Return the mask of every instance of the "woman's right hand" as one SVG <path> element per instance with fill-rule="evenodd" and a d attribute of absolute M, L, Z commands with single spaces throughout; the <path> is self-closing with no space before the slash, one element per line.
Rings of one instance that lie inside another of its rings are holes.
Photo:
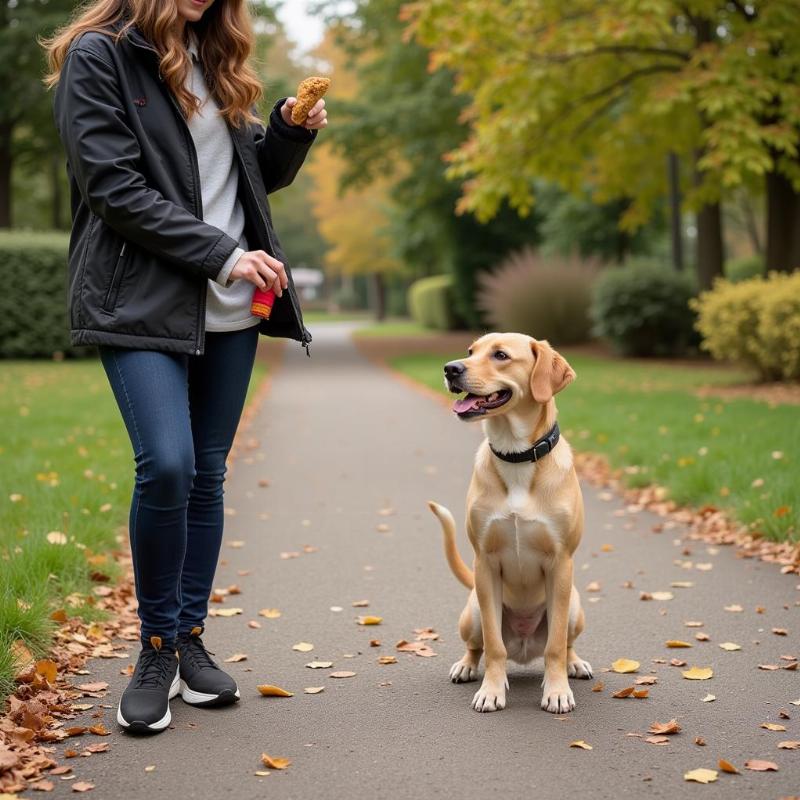
<path fill-rule="evenodd" d="M 229 276 L 230 280 L 242 278 L 252 283 L 263 291 L 272 289 L 278 297 L 282 296 L 282 291 L 288 287 L 288 280 L 283 263 L 261 250 L 246 252 L 238 259 Z"/>

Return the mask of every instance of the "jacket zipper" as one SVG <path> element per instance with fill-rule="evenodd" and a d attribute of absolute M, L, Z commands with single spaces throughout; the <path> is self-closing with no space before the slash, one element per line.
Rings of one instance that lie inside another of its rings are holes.
<path fill-rule="evenodd" d="M 236 135 L 232 133 L 231 138 L 238 155 L 240 164 L 251 193 L 256 205 L 270 248 L 272 256 L 277 258 L 276 254 L 277 252 L 270 234 L 270 227 L 257 200 L 257 196 L 249 175 Z M 301 346 L 305 348 L 308 356 L 310 357 L 310 350 L 309 341 L 305 328 L 302 322 L 298 305 L 295 299 L 294 294 L 290 287 L 287 287 L 287 291 L 297 323 L 300 329 L 301 337 Z"/>
<path fill-rule="evenodd" d="M 122 264 L 127 242 L 124 240 L 115 265 L 103 305 L 104 311 L 111 311 L 116 303 L 116 296 L 118 293 L 118 288 L 121 277 Z M 115 299 L 112 304 L 112 297 Z"/>

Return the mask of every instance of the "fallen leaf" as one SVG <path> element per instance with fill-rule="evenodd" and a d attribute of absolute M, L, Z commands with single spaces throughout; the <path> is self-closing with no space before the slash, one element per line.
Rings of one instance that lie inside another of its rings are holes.
<path fill-rule="evenodd" d="M 604 683 L 602 682 L 598 682 L 592 687 L 591 691 L 596 693 L 601 692 L 604 690 Z"/>
<path fill-rule="evenodd" d="M 671 666 L 678 667 L 686 666 L 687 662 L 676 658 L 672 658 L 669 662 Z"/>
<path fill-rule="evenodd" d="M 796 740 L 787 740 L 779 742 L 777 746 L 780 749 L 795 750 L 800 749 L 800 741 Z"/>
<path fill-rule="evenodd" d="M 586 590 L 588 592 L 601 592 L 601 584 L 597 581 L 592 581 L 587 585 Z"/>
<path fill-rule="evenodd" d="M 766 664 L 759 664 L 758 669 L 769 671 L 774 671 L 780 669 L 780 665 Z"/>
<path fill-rule="evenodd" d="M 753 759 L 745 762 L 745 768 L 754 771 L 778 771 L 778 766 L 774 762 L 757 759 Z"/>
<path fill-rule="evenodd" d="M 712 694 L 708 693 L 705 697 L 701 699 L 701 702 L 712 702 L 716 700 L 716 696 Z"/>
<path fill-rule="evenodd" d="M 656 722 L 652 723 L 649 729 L 649 733 L 660 735 L 675 734 L 681 731 L 681 727 L 675 718 L 674 718 L 666 723 L 662 723 Z"/>
<path fill-rule="evenodd" d="M 653 685 L 657 683 L 657 676 L 647 675 L 635 679 L 634 682 L 635 685 Z"/>
<path fill-rule="evenodd" d="M 215 608 L 211 608 L 209 611 L 209 616 L 216 617 L 232 617 L 243 613 L 243 610 L 240 608 L 225 608 L 219 609 Z"/>
<path fill-rule="evenodd" d="M 278 609 L 272 608 L 261 609 L 258 613 L 258 615 L 269 619 L 275 619 L 280 617 L 281 613 Z"/>
<path fill-rule="evenodd" d="M 703 632 L 699 632 L 695 634 L 695 639 L 699 641 L 710 641 L 710 637 L 707 633 Z"/>
<path fill-rule="evenodd" d="M 263 752 L 261 758 L 263 764 L 270 769 L 284 770 L 292 763 L 289 758 L 279 757 L 273 757 Z"/>
<path fill-rule="evenodd" d="M 688 670 L 682 672 L 683 678 L 691 680 L 706 680 L 713 677 L 713 670 L 710 668 L 702 668 L 693 666 Z"/>
<path fill-rule="evenodd" d="M 772 628 L 772 633 L 778 635 L 782 636 L 786 636 L 789 634 L 788 633 L 787 629 L 781 628 Z"/>
<path fill-rule="evenodd" d="M 309 694 L 317 694 L 323 692 L 325 687 L 324 686 L 320 687 L 307 687 L 304 689 L 304 693 Z"/>
<path fill-rule="evenodd" d="M 634 687 L 632 686 L 620 690 L 612 694 L 612 698 L 626 698 L 630 696 L 634 691 Z"/>
<path fill-rule="evenodd" d="M 95 785 L 89 782 L 85 781 L 80 781 L 71 785 L 72 791 L 81 793 L 89 791 L 95 788 Z"/>
<path fill-rule="evenodd" d="M 54 790 L 54 785 L 52 781 L 44 780 L 40 780 L 30 785 L 30 788 L 37 791 L 50 792 Z M 0 798 L 3 797 L 1 794 Z"/>
<path fill-rule="evenodd" d="M 706 741 L 702 737 L 698 736 L 694 738 L 694 744 L 698 746 L 706 746 Z"/>
<path fill-rule="evenodd" d="M 719 769 L 724 772 L 730 774 L 741 774 L 739 770 L 732 764 L 724 759 L 720 759 L 718 763 Z"/>
<path fill-rule="evenodd" d="M 735 643 L 729 642 L 723 642 L 718 646 L 722 649 L 728 651 L 736 651 L 741 650 L 741 646 Z"/>
<path fill-rule="evenodd" d="M 238 663 L 246 660 L 248 656 L 243 653 L 236 653 L 231 656 L 225 659 L 225 663 Z"/>
<path fill-rule="evenodd" d="M 106 682 L 95 682 L 93 683 L 78 684 L 78 688 L 85 692 L 98 692 L 103 691 L 108 688 L 109 684 Z"/>
<path fill-rule="evenodd" d="M 111 733 L 105 726 L 102 722 L 92 726 L 88 728 L 89 732 L 95 735 L 102 736 L 107 736 Z"/>
<path fill-rule="evenodd" d="M 633 697 L 637 699 L 646 699 L 649 695 L 649 689 L 635 689 L 633 693 Z"/>
<path fill-rule="evenodd" d="M 280 697 L 290 697 L 294 696 L 294 693 L 283 689 L 277 686 L 268 684 L 257 685 L 258 692 L 263 696 Z"/>
<path fill-rule="evenodd" d="M 43 677 L 51 684 L 55 683 L 57 675 L 57 664 L 51 660 L 45 660 L 36 661 L 35 668 L 36 673 Z"/>
<path fill-rule="evenodd" d="M 354 677 L 357 673 L 350 671 L 338 671 L 330 673 L 330 677 L 335 678 L 347 678 Z"/>
<path fill-rule="evenodd" d="M 684 774 L 684 781 L 692 781 L 704 784 L 707 784 L 716 781 L 718 776 L 718 771 L 704 768 L 700 768 L 698 769 L 692 770 Z"/>
<path fill-rule="evenodd" d="M 66 535 L 62 532 L 58 531 L 50 531 L 46 536 L 47 541 L 52 544 L 57 545 L 67 545 L 67 539 Z"/>
<path fill-rule="evenodd" d="M 704 623 L 701 621 L 687 621 L 683 623 L 687 627 L 693 628 L 696 627 L 702 627 Z"/>
<path fill-rule="evenodd" d="M 664 735 L 658 735 L 654 736 L 646 737 L 644 741 L 651 744 L 658 745 L 665 745 L 669 744 L 669 737 Z"/>
<path fill-rule="evenodd" d="M 369 605 L 369 601 L 367 600 L 358 600 L 352 602 L 352 607 L 368 607 Z"/>
<path fill-rule="evenodd" d="M 688 648 L 693 647 L 691 643 L 680 640 L 669 640 L 665 642 L 665 646 L 669 648 Z"/>
<path fill-rule="evenodd" d="M 640 668 L 640 663 L 637 661 L 623 658 L 617 660 L 612 663 L 611 668 L 614 672 L 621 673 L 623 674 L 636 672 Z"/>
<path fill-rule="evenodd" d="M 760 725 L 759 727 L 772 731 L 786 731 L 786 727 L 782 725 L 774 723 L 766 722 Z"/>
<path fill-rule="evenodd" d="M 362 616 L 364 615 L 358 617 L 357 624 L 364 626 L 377 625 L 381 624 L 382 620 L 382 617 L 376 616 Z"/>
<path fill-rule="evenodd" d="M 674 588 L 692 588 L 694 584 L 690 581 L 673 581 L 670 585 Z"/>
<path fill-rule="evenodd" d="M 652 592 L 652 599 L 660 601 L 668 601 L 674 599 L 673 592 L 663 591 Z"/>
<path fill-rule="evenodd" d="M 726 606 L 725 605 L 724 610 L 729 612 L 738 613 L 742 612 L 743 610 L 742 606 L 737 604 L 732 605 Z"/>
<path fill-rule="evenodd" d="M 380 656 L 377 660 L 378 663 L 382 665 L 388 665 L 397 663 L 396 657 L 389 655 L 383 655 L 385 656 Z"/>
<path fill-rule="evenodd" d="M 301 642 L 292 646 L 293 650 L 301 652 L 309 652 L 315 648 L 313 644 L 306 642 Z"/>
<path fill-rule="evenodd" d="M 572 748 L 579 748 L 585 750 L 591 750 L 594 748 L 583 740 L 578 740 L 571 742 L 569 746 Z"/>
<path fill-rule="evenodd" d="M 333 661 L 313 661 L 304 665 L 308 668 L 313 669 L 325 669 L 329 668 L 333 666 Z"/>
<path fill-rule="evenodd" d="M 147 765 L 149 766 L 145 766 L 144 770 L 149 773 L 155 771 L 156 767 L 155 765 Z"/>

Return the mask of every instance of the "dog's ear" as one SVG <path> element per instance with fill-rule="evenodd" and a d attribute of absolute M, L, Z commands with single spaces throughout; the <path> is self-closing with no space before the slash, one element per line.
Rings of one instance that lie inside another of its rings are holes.
<path fill-rule="evenodd" d="M 547 403 L 552 397 L 563 389 L 575 379 L 575 372 L 563 356 L 553 349 L 546 340 L 539 340 L 531 339 L 531 346 L 534 357 L 534 366 L 531 374 L 530 385 L 532 395 L 535 401 L 542 404 Z"/>

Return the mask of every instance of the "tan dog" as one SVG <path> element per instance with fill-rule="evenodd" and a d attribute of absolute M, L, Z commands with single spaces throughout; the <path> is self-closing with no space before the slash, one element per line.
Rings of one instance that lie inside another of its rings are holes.
<path fill-rule="evenodd" d="M 573 554 L 581 538 L 584 522 L 583 503 L 569 444 L 561 436 L 549 454 L 547 445 L 537 445 L 535 457 L 529 450 L 552 430 L 557 417 L 554 396 L 576 377 L 570 365 L 548 343 L 515 333 L 490 333 L 473 342 L 466 359 L 445 364 L 445 381 L 450 391 L 469 393 L 454 404 L 454 411 L 464 420 L 483 420 L 486 437 L 478 449 L 467 497 L 467 532 L 474 551 L 474 575 L 460 557 L 455 542 L 456 526 L 451 512 L 433 501 L 428 505 L 441 522 L 448 561 L 456 577 L 471 591 L 458 628 L 467 648 L 464 657 L 453 665 L 449 674 L 453 682 L 475 681 L 482 652 L 486 654 L 485 676 L 471 703 L 474 710 L 487 712 L 505 708 L 507 687 L 506 658 L 525 664 L 544 654 L 545 667 L 541 708 L 554 713 L 566 713 L 576 707 L 567 677 L 592 678 L 591 666 L 576 655 L 572 645 L 584 627 L 584 614 L 573 581 Z M 522 453 L 538 459 L 512 463 L 499 457 Z"/>

